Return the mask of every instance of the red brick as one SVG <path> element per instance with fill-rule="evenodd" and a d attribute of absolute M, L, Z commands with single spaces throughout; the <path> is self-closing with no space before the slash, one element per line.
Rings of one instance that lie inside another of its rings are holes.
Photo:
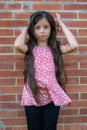
<path fill-rule="evenodd" d="M 47 0 L 45 1 L 52 2 L 65 2 L 65 0 L 57 0 L 59 1 L 55 0 Z M 66 2 L 74 2 L 74 0 L 66 0 Z"/>
<path fill-rule="evenodd" d="M 15 96 L 11 95 L 4 95 L 0 96 L 0 102 L 6 103 L 7 102 L 15 101 Z"/>
<path fill-rule="evenodd" d="M 8 9 L 10 10 L 14 10 L 21 9 L 21 4 L 17 3 L 12 4 L 14 3 L 10 4 L 8 4 Z"/>
<path fill-rule="evenodd" d="M 9 29 L 0 29 L 0 36 L 12 36 L 13 34 L 13 30 Z"/>
<path fill-rule="evenodd" d="M 17 36 L 21 33 L 21 29 L 19 30 L 15 30 L 15 36 Z M 15 37 L 15 39 L 16 39 L 16 38 Z"/>
<path fill-rule="evenodd" d="M 15 85 L 15 79 L 13 78 L 6 78 L 4 77 L 5 78 L 0 78 L 0 84 L 1 86 L 10 85 Z M 1 77 L 2 77 L 4 76 L 0 76 Z M 4 73 L 4 75 L 5 75 L 5 74 Z M 7 77 L 8 77 L 8 76 L 7 75 Z M 11 76 L 10 75 L 10 77 L 11 77 Z"/>
<path fill-rule="evenodd" d="M 23 85 L 24 83 L 24 78 L 17 78 L 17 85 Z"/>
<path fill-rule="evenodd" d="M 87 107 L 87 101 L 73 101 L 70 106 L 73 107 Z"/>
<path fill-rule="evenodd" d="M 61 108 L 60 113 L 61 116 L 73 115 L 77 115 L 78 113 L 78 109 L 74 109 L 76 108 L 72 109 L 64 109 L 62 110 Z"/>
<path fill-rule="evenodd" d="M 79 76 L 79 75 L 83 76 L 87 76 L 87 70 L 67 70 L 66 72 L 68 76 Z"/>
<path fill-rule="evenodd" d="M 5 37 L 1 38 L 3 37 L 0 38 L 0 43 L 3 44 L 13 44 L 15 39 L 16 38 L 8 37 L 10 38 L 7 37 L 3 38 Z"/>
<path fill-rule="evenodd" d="M 1 20 L 0 23 L 0 27 L 15 27 L 19 26 L 17 27 L 22 26 L 27 26 L 28 22 L 25 20 L 11 20 L 13 21 L 9 20 Z"/>
<path fill-rule="evenodd" d="M 62 123 L 63 121 L 63 117 L 60 117 L 59 115 L 58 122 L 58 123 Z"/>
<path fill-rule="evenodd" d="M 86 2 L 86 0 L 76 0 L 76 2 L 82 2 Z M 84 4 L 85 4 L 86 3 L 84 3 Z"/>
<path fill-rule="evenodd" d="M 1 64 L 0 62 L 0 70 L 12 70 L 13 68 L 13 63 L 2 62 Z"/>
<path fill-rule="evenodd" d="M 12 84 L 10 88 L 10 85 L 8 88 L 8 84 L 6 87 L 0 87 L 0 92 L 6 94 L 13 94 L 20 93 L 21 94 L 22 93 L 22 89 L 24 88 L 20 87 L 16 87 L 13 85 Z"/>
<path fill-rule="evenodd" d="M 0 53 L 5 53 L 3 54 L 8 53 L 13 53 L 13 47 L 5 46 L 1 47 L 0 48 Z"/>
<path fill-rule="evenodd" d="M 80 84 L 87 84 L 87 77 L 81 77 L 80 80 Z"/>
<path fill-rule="evenodd" d="M 84 62 L 80 62 L 80 68 L 82 68 L 86 69 L 87 67 L 87 62 L 85 60 Z"/>
<path fill-rule="evenodd" d="M 84 45 L 82 44 L 87 44 L 87 40 L 86 42 L 87 38 L 85 37 L 81 38 L 77 38 L 78 43 Z"/>
<path fill-rule="evenodd" d="M 87 17 L 87 13 L 85 12 L 79 12 L 79 18 L 82 19 L 86 19 Z"/>
<path fill-rule="evenodd" d="M 87 93 L 81 93 L 80 97 L 82 101 L 83 100 L 87 100 Z"/>
<path fill-rule="evenodd" d="M 71 125 L 64 125 L 64 130 L 71 130 Z"/>
<path fill-rule="evenodd" d="M 58 13 L 62 16 L 60 17 L 66 19 L 69 18 L 67 19 L 77 18 L 77 14 L 74 12 L 64 12 L 58 11 Z M 54 20 L 56 17 L 56 11 L 52 12 L 49 13 L 53 16 Z M 55 20 L 56 22 L 58 21 L 56 20 Z M 58 23 L 57 22 L 57 24 L 58 24 Z"/>
<path fill-rule="evenodd" d="M 15 13 L 15 18 L 20 19 L 29 19 L 29 18 L 32 13 L 28 12 L 24 13 L 26 12 L 22 12 L 18 13 Z"/>
<path fill-rule="evenodd" d="M 12 127 L 5 127 L 5 130 L 12 130 Z"/>
<path fill-rule="evenodd" d="M 24 61 L 22 62 L 16 62 L 16 69 L 19 70 L 21 69 L 22 71 L 24 68 Z"/>
<path fill-rule="evenodd" d="M 87 52 L 87 46 L 80 46 L 79 49 L 80 52 Z"/>
<path fill-rule="evenodd" d="M 20 127 L 15 126 L 12 130 L 22 130 L 22 128 Z"/>
<path fill-rule="evenodd" d="M 35 2 L 36 1 L 37 2 L 42 0 L 26 0 L 26 2 Z M 13 0 L 16 2 L 25 2 L 25 0 Z"/>
<path fill-rule="evenodd" d="M 77 14 L 74 12 L 64 12 L 60 13 L 62 18 L 69 18 L 67 19 L 71 18 L 73 19 L 77 18 Z"/>
<path fill-rule="evenodd" d="M 19 55 L 21 56 L 17 55 L 9 55 L 5 56 L 7 55 L 4 55 L 0 56 L 0 62 L 6 62 L 4 63 L 8 62 L 6 63 L 10 62 L 11 63 L 15 62 L 19 62 L 23 61 L 24 57 L 24 55 Z"/>
<path fill-rule="evenodd" d="M 16 112 L 18 110 L 16 109 L 21 109 L 23 107 L 19 104 L 21 103 L 3 103 L 5 104 L 1 104 L 1 109 L 9 109 L 10 110 L 15 109 Z M 5 119 L 9 121 L 8 122 L 10 121 L 7 119 Z M 16 119 L 15 118 L 15 120 L 16 120 Z M 6 124 L 7 124 L 7 123 L 6 122 Z"/>
<path fill-rule="evenodd" d="M 69 87 L 71 86 L 68 86 L 66 87 L 66 91 L 71 92 L 86 92 L 87 91 L 87 87 L 82 85 L 80 85 L 74 86 L 76 85 Z"/>
<path fill-rule="evenodd" d="M 80 28 L 84 28 L 85 27 L 86 29 L 87 25 L 87 22 L 85 21 L 81 21 L 77 20 L 79 21 L 69 21 L 63 22 L 68 26 L 66 27 L 70 27 L 71 29 L 71 27 L 76 28 L 74 27 Z"/>
<path fill-rule="evenodd" d="M 59 125 L 58 123 L 57 130 L 64 130 L 62 125 Z"/>
<path fill-rule="evenodd" d="M 24 117 L 25 116 L 25 112 L 23 110 L 21 111 L 17 111 L 17 117 Z"/>
<path fill-rule="evenodd" d="M 68 78 L 67 83 L 68 84 L 78 84 L 78 78 Z"/>
<path fill-rule="evenodd" d="M 16 117 L 16 113 L 18 112 L 14 111 L 6 111 L 2 110 L 4 111 L 0 111 L 0 118 L 2 119 L 9 118 L 13 118 L 14 117 L 15 118 Z"/>
<path fill-rule="evenodd" d="M 82 130 L 79 128 L 81 128 L 80 124 L 73 124 L 69 125 L 65 125 L 64 127 L 64 130 Z"/>
<path fill-rule="evenodd" d="M 68 62 L 68 64 L 66 60 L 64 63 L 64 67 L 67 69 L 77 69 L 78 67 L 78 63 L 76 62 Z"/>
<path fill-rule="evenodd" d="M 81 54 L 83 55 L 79 54 L 76 54 L 74 55 L 68 54 L 70 55 L 65 55 L 64 58 L 63 57 L 65 64 L 66 62 L 72 64 L 70 63 L 74 64 L 72 63 L 77 63 L 78 61 L 82 62 L 86 61 L 87 57 L 87 55 L 83 54 L 85 55 Z M 71 59 L 72 59 L 72 60 L 71 61 Z"/>
<path fill-rule="evenodd" d="M 23 76 L 23 72 L 19 71 L 1 71 L 0 74 L 0 76 L 5 77 L 15 77 L 16 79 L 16 76 L 20 76 L 19 77 Z"/>
<path fill-rule="evenodd" d="M 65 4 L 64 6 L 64 10 L 86 10 L 87 8 L 87 4 L 83 3 L 85 4 L 79 4 L 75 3 L 77 4 Z"/>
<path fill-rule="evenodd" d="M 77 54 L 78 55 L 74 55 L 70 54 L 71 55 L 65 55 L 63 59 L 64 60 L 64 64 L 67 65 L 67 66 L 72 64 L 73 66 L 73 64 L 78 62 L 79 60 L 80 58 L 81 60 L 81 56 Z M 72 60 L 71 61 L 71 59 L 72 59 Z"/>
<path fill-rule="evenodd" d="M 19 94 L 18 95 L 18 99 L 20 102 L 22 97 L 21 96 L 23 95 Z M 23 85 L 21 86 L 23 87 Z M 24 88 L 22 88 L 22 89 L 23 89 Z"/>
<path fill-rule="evenodd" d="M 6 4 L 4 3 L 0 3 L 0 10 L 4 10 L 6 8 Z"/>
<path fill-rule="evenodd" d="M 22 129 L 23 130 L 27 130 L 27 126 L 23 126 Z"/>
<path fill-rule="evenodd" d="M 6 130 L 4 128 L 0 128 L 0 130 Z"/>
<path fill-rule="evenodd" d="M 0 18 L 6 18 L 4 19 L 8 18 L 12 18 L 12 13 L 10 12 L 0 12 Z"/>
<path fill-rule="evenodd" d="M 85 116 L 75 116 L 71 117 L 65 117 L 65 121 L 63 122 L 68 123 L 87 123 L 87 117 Z"/>
<path fill-rule="evenodd" d="M 61 10 L 62 6 L 61 8 L 61 4 L 33 4 L 33 8 L 32 6 L 33 10 Z"/>
<path fill-rule="evenodd" d="M 81 124 L 81 130 L 87 130 L 87 124 L 83 124 L 82 126 Z"/>
<path fill-rule="evenodd" d="M 78 100 L 79 98 L 78 93 L 70 93 L 68 94 L 71 99 L 74 100 Z"/>
<path fill-rule="evenodd" d="M 80 110 L 80 114 L 85 115 L 87 115 L 87 108 L 81 108 Z"/>
<path fill-rule="evenodd" d="M 87 29 L 80 29 L 79 31 L 79 35 L 82 36 L 87 36 Z"/>
<path fill-rule="evenodd" d="M 5 1 L 9 2 L 11 0 L 0 0 L 1 1 L 7 2 Z"/>
<path fill-rule="evenodd" d="M 12 129 L 13 130 L 21 130 L 23 129 L 19 126 L 18 128 L 17 126 Z"/>
<path fill-rule="evenodd" d="M 26 122 L 25 118 L 17 118 L 13 119 L 8 119 L 10 120 L 6 119 L 2 119 L 1 121 L 7 126 L 16 125 L 22 125 L 20 124 L 25 125 L 26 123 Z"/>

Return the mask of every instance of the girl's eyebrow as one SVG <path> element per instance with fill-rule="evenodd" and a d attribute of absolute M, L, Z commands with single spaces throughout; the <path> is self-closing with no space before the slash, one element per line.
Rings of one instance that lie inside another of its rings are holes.
<path fill-rule="evenodd" d="M 36 25 L 33 27 L 40 27 L 42 25 Z M 42 26 L 49 26 L 49 24 L 45 24 Z"/>
<path fill-rule="evenodd" d="M 43 25 L 46 26 L 50 26 L 47 24 Z"/>

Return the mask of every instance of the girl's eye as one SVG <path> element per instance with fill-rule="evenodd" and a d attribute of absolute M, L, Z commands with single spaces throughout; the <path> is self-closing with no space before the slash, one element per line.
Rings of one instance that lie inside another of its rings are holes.
<path fill-rule="evenodd" d="M 40 26 L 36 26 L 35 29 L 40 29 Z"/>
<path fill-rule="evenodd" d="M 49 27 L 46 25 L 43 27 L 46 29 Z"/>
<path fill-rule="evenodd" d="M 48 29 L 50 27 L 46 25 L 43 26 L 44 29 Z M 36 26 L 35 29 L 39 30 L 41 27 L 42 26 Z"/>

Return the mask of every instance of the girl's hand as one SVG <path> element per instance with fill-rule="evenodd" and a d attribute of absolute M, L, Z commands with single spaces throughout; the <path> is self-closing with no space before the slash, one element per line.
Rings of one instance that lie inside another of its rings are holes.
<path fill-rule="evenodd" d="M 21 33 L 27 33 L 27 27 L 23 27 L 21 30 Z"/>
<path fill-rule="evenodd" d="M 58 13 L 56 13 L 56 15 L 58 22 L 63 20 L 61 20 L 61 15 Z"/>
<path fill-rule="evenodd" d="M 58 32 L 62 32 L 62 27 L 61 29 L 60 23 L 62 20 L 61 19 L 61 15 L 58 13 L 56 13 L 56 15 L 58 23 L 58 30 L 57 28 Z"/>

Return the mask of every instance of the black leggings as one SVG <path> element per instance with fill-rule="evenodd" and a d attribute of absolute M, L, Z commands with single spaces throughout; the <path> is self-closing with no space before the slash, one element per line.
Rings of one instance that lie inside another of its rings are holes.
<path fill-rule="evenodd" d="M 54 105 L 52 102 L 46 105 L 37 107 L 35 106 L 25 106 L 25 111 L 27 122 L 27 124 L 28 130 L 56 130 L 58 118 L 59 114 L 60 106 L 54 106 Z"/>

